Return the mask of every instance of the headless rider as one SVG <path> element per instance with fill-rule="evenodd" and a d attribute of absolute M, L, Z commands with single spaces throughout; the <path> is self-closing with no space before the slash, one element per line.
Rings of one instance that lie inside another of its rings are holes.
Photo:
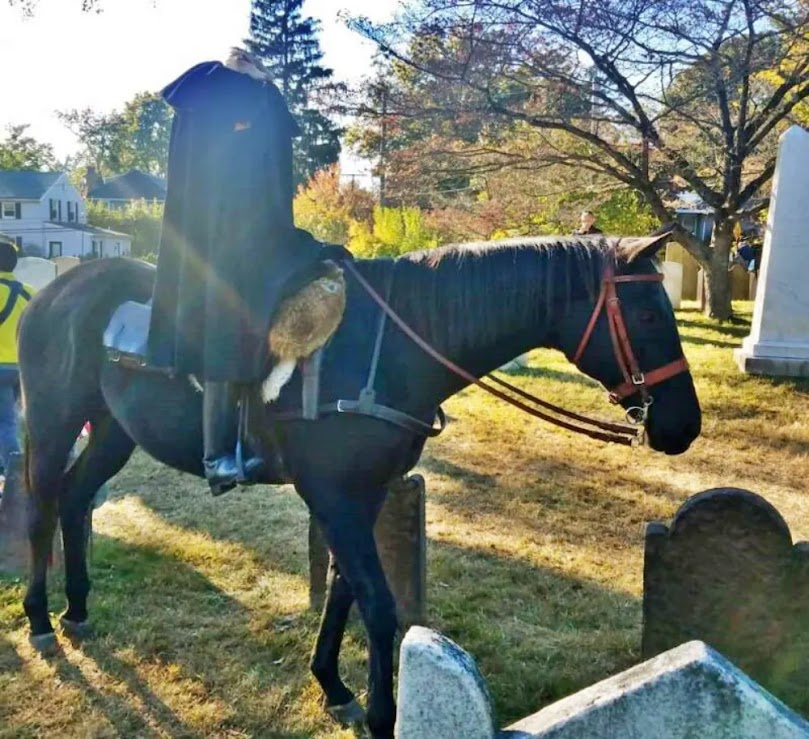
<path fill-rule="evenodd" d="M 194 66 L 162 91 L 163 99 L 175 110 L 169 153 L 168 182 L 149 338 L 149 359 L 153 365 L 172 369 L 178 374 L 193 374 L 203 381 L 204 470 L 212 491 L 216 496 L 240 484 L 262 481 L 263 460 L 244 449 L 241 465 L 236 458 L 240 404 L 245 386 L 261 381 L 268 373 L 267 339 L 274 311 L 282 298 L 316 277 L 324 259 L 344 258 L 293 226 L 292 138 L 300 133 L 278 89 L 270 82 L 263 66 L 244 51 L 234 50 L 226 63 L 208 62 Z"/>

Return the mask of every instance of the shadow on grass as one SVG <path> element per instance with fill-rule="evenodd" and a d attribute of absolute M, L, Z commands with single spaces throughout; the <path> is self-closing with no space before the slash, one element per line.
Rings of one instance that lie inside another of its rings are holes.
<path fill-rule="evenodd" d="M 692 328 L 704 331 L 711 331 L 738 339 L 744 339 L 750 332 L 751 322 L 747 319 L 740 319 L 735 323 L 722 323 L 711 321 L 702 321 L 685 319 L 678 317 L 677 323 L 680 328 Z"/>
<path fill-rule="evenodd" d="M 75 686 L 92 706 L 113 726 L 117 736 L 166 736 L 257 735 L 302 739 L 309 734 L 277 730 L 284 717 L 283 706 L 261 705 L 262 695 L 281 686 L 287 698 L 293 701 L 305 691 L 309 682 L 306 660 L 312 641 L 315 616 L 303 616 L 296 625 L 276 632 L 267 612 L 253 613 L 188 565 L 164 553 L 96 534 L 90 571 L 94 584 L 89 613 L 95 636 L 75 644 L 85 660 L 61 650 L 49 659 L 60 682 Z M 21 669 L 24 663 L 7 642 L 0 640 L 0 666 Z M 47 701 L 47 690 L 58 689 L 58 683 L 18 692 L 18 700 Z M 253 715 L 238 704 L 244 698 L 261 707 Z M 246 697 L 244 680 L 249 676 L 255 694 Z M 31 714 L 34 706 L 20 705 L 20 715 Z M 300 660 L 287 659 L 292 648 L 302 656 Z M 171 701 L 193 717 L 181 717 Z M 297 660 L 300 668 L 290 671 L 290 665 Z"/>
<path fill-rule="evenodd" d="M 505 725 L 525 716 L 550 703 L 620 671 L 640 661 L 640 626 L 641 604 L 640 599 L 523 560 L 495 552 L 430 541 L 429 546 L 430 575 L 428 584 L 430 623 L 455 640 L 474 656 L 491 689 L 500 725 Z M 512 583 L 520 583 L 520 598 L 503 598 Z"/>
<path fill-rule="evenodd" d="M 740 341 L 728 341 L 707 339 L 702 337 L 687 335 L 689 334 L 681 334 L 680 338 L 683 344 L 689 344 L 697 346 L 709 346 L 730 349 L 738 348 L 740 345 Z"/>

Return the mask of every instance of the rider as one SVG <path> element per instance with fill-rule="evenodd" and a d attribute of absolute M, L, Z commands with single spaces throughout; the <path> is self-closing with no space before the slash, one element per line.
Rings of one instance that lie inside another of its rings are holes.
<path fill-rule="evenodd" d="M 234 49 L 226 64 L 207 62 L 194 66 L 162 91 L 163 98 L 175 111 L 169 152 L 168 183 L 149 338 L 149 361 L 180 374 L 192 374 L 204 381 L 203 419 L 205 475 L 215 496 L 241 483 L 261 482 L 263 461 L 245 450 L 243 461 L 237 459 L 239 405 L 246 385 L 262 380 L 268 372 L 268 335 L 272 317 L 281 299 L 315 277 L 325 258 L 345 258 L 346 251 L 333 252 L 293 225 L 292 139 L 300 133 L 278 89 L 273 85 L 261 63 L 243 51 Z"/>

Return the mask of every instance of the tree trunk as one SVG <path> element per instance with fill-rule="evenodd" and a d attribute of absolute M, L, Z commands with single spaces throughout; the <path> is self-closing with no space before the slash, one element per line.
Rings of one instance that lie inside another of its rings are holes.
<path fill-rule="evenodd" d="M 730 251 L 733 241 L 733 222 L 729 220 L 722 220 L 715 223 L 714 227 L 710 260 L 702 265 L 705 270 L 706 278 L 706 314 L 713 318 L 721 321 L 728 320 L 732 317 L 732 285 L 729 261 Z"/>

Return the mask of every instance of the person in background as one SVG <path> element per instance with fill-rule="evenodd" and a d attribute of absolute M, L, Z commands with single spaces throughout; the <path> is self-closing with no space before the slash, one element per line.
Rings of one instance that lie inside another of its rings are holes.
<path fill-rule="evenodd" d="M 596 217 L 592 211 L 586 210 L 581 212 L 580 221 L 580 228 L 574 231 L 574 235 L 594 235 L 601 234 L 604 232 L 595 225 Z"/>
<path fill-rule="evenodd" d="M 17 401 L 19 380 L 17 338 L 17 329 L 22 313 L 34 294 L 32 287 L 17 280 L 13 273 L 17 265 L 18 256 L 17 247 L 11 242 L 0 239 L 0 463 L 5 471 L 8 466 L 9 454 L 20 452 L 17 418 Z"/>

